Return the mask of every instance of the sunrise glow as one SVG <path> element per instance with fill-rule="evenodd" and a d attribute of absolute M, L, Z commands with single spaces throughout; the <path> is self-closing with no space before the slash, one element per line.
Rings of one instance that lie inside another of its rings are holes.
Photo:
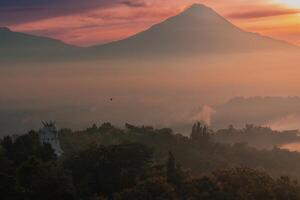
<path fill-rule="evenodd" d="M 300 1 L 298 0 L 275 0 L 279 3 L 281 3 L 287 6 L 295 8 L 300 8 Z"/>
<path fill-rule="evenodd" d="M 158 23 L 181 12 L 192 4 L 197 3 L 204 4 L 212 8 L 227 19 L 239 27 L 248 31 L 258 33 L 300 45 L 300 0 L 254 0 L 250 1 L 238 0 L 219 1 L 201 0 L 178 0 L 164 1 L 160 0 L 146 1 L 142 0 L 122 1 L 114 0 L 116 1 L 97 1 L 87 2 L 77 1 L 82 4 L 82 8 L 65 3 L 69 1 L 54 1 L 46 4 L 52 9 L 31 11 L 36 7 L 44 5 L 41 3 L 30 3 L 21 11 L 12 1 L 11 6 L 5 6 L 0 7 L 0 26 L 6 26 L 16 31 L 55 38 L 62 40 L 67 43 L 74 44 L 81 46 L 87 46 L 106 43 L 128 37 L 146 29 L 153 25 Z"/>
<path fill-rule="evenodd" d="M 0 0 L 0 200 L 189 200 L 203 199 L 208 200 L 300 200 L 300 0 Z"/>

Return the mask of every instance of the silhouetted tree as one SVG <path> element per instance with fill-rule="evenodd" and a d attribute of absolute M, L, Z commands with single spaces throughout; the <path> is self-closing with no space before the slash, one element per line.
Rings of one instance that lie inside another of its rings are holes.
<path fill-rule="evenodd" d="M 66 160 L 65 164 L 72 172 L 75 185 L 81 198 L 86 199 L 92 196 L 107 196 L 112 198 L 113 194 L 120 191 L 125 188 L 134 185 L 137 177 L 144 173 L 144 170 L 151 160 L 152 154 L 145 146 L 138 144 L 129 144 L 127 145 L 120 145 L 107 147 L 101 146 L 93 146 L 86 150 L 74 155 Z"/>
<path fill-rule="evenodd" d="M 89 133 L 97 133 L 99 131 L 97 125 L 95 124 L 93 124 L 92 127 L 86 129 L 88 130 L 85 130 Z"/>
<path fill-rule="evenodd" d="M 183 180 L 182 179 L 182 173 L 180 164 L 176 162 L 174 155 L 170 152 L 169 153 L 168 159 L 166 165 L 166 169 L 167 181 L 172 184 L 173 184 L 178 187 L 179 186 L 181 185 Z"/>
<path fill-rule="evenodd" d="M 111 123 L 104 123 L 99 127 L 99 131 L 103 133 L 103 132 L 107 132 L 114 129 L 114 125 L 113 127 Z"/>
<path fill-rule="evenodd" d="M 51 200 L 55 199 L 60 200 L 71 200 L 76 199 L 75 189 L 73 186 L 72 180 L 70 175 L 54 162 L 42 162 L 34 158 L 32 158 L 22 164 L 18 170 L 17 173 L 18 182 L 22 188 L 24 199 L 38 200 L 42 199 L 47 200 Z"/>
<path fill-rule="evenodd" d="M 40 142 L 38 133 L 34 132 L 35 131 L 30 131 L 29 133 L 21 136 L 17 136 L 14 140 L 10 137 L 9 136 L 4 138 L 1 142 L 1 144 L 4 148 L 6 152 L 7 158 L 12 161 L 15 165 L 19 165 L 23 162 L 27 160 L 29 158 L 33 156 L 43 160 L 43 161 L 47 161 L 56 159 L 56 156 L 53 149 L 52 149 L 51 145 L 47 144 L 41 144 Z"/>
<path fill-rule="evenodd" d="M 209 137 L 209 132 L 207 126 L 205 125 L 201 126 L 203 125 L 199 122 L 198 122 L 194 124 L 192 128 L 192 131 L 190 136 L 192 140 L 201 140 L 206 141 Z"/>
<path fill-rule="evenodd" d="M 164 177 L 153 177 L 139 182 L 133 188 L 127 189 L 120 193 L 115 195 L 115 200 L 127 200 L 131 199 L 138 200 L 175 200 L 179 199 L 175 191 L 174 187 L 167 182 Z"/>

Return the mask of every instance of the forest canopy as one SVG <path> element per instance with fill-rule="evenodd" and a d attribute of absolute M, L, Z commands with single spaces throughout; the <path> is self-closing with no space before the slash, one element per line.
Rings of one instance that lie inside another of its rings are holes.
<path fill-rule="evenodd" d="M 189 137 L 176 134 L 169 128 L 157 129 L 144 126 L 140 127 L 127 124 L 124 129 L 118 128 L 109 123 L 105 123 L 99 126 L 95 124 L 83 131 L 73 131 L 69 129 L 61 129 L 59 133 L 61 145 L 65 153 L 58 158 L 50 145 L 39 143 L 39 135 L 35 130 L 20 136 L 8 136 L 1 139 L 0 144 L 0 193 L 4 199 L 55 199 L 59 200 L 88 199 L 114 199 L 118 200 L 133 199 L 141 200 L 148 199 L 243 199 L 300 199 L 300 186 L 296 180 L 300 177 L 300 153 L 292 152 L 275 148 L 268 150 L 259 150 L 244 143 L 230 144 L 217 143 L 214 138 L 216 133 L 200 123 L 195 124 Z"/>

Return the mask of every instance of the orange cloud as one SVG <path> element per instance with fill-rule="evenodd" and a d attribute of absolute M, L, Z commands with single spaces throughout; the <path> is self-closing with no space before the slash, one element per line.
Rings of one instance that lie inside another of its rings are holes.
<path fill-rule="evenodd" d="M 299 14 L 300 12 L 300 10 L 296 9 L 267 9 L 265 10 L 256 10 L 244 12 L 240 12 L 234 13 L 227 15 L 227 17 L 232 18 L 244 19 L 253 18 L 271 17 L 276 16 L 286 15 Z"/>
<path fill-rule="evenodd" d="M 69 43 L 86 46 L 104 43 L 124 38 L 146 29 L 150 26 L 178 13 L 193 3 L 204 3 L 213 8 L 222 15 L 227 17 L 231 22 L 248 31 L 256 32 L 282 39 L 298 44 L 300 37 L 292 33 L 294 30 L 300 30 L 299 19 L 299 10 L 285 7 L 272 0 L 230 0 L 226 1 L 222 0 L 172 0 L 168 1 L 160 0 L 139 0 L 135 1 L 119 0 L 117 5 L 113 6 L 95 8 L 62 16 L 50 17 L 46 19 L 40 19 L 10 26 L 13 30 L 57 38 Z M 236 12 L 241 10 L 245 12 Z"/>

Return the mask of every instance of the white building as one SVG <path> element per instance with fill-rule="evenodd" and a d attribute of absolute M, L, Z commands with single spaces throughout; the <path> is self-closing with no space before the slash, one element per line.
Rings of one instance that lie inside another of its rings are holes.
<path fill-rule="evenodd" d="M 43 123 L 43 129 L 42 127 L 39 131 L 40 142 L 43 144 L 50 144 L 52 147 L 55 153 L 58 157 L 62 155 L 63 154 L 63 150 L 61 148 L 58 135 L 58 131 L 54 122 L 48 122 L 50 123 L 44 122 Z"/>

